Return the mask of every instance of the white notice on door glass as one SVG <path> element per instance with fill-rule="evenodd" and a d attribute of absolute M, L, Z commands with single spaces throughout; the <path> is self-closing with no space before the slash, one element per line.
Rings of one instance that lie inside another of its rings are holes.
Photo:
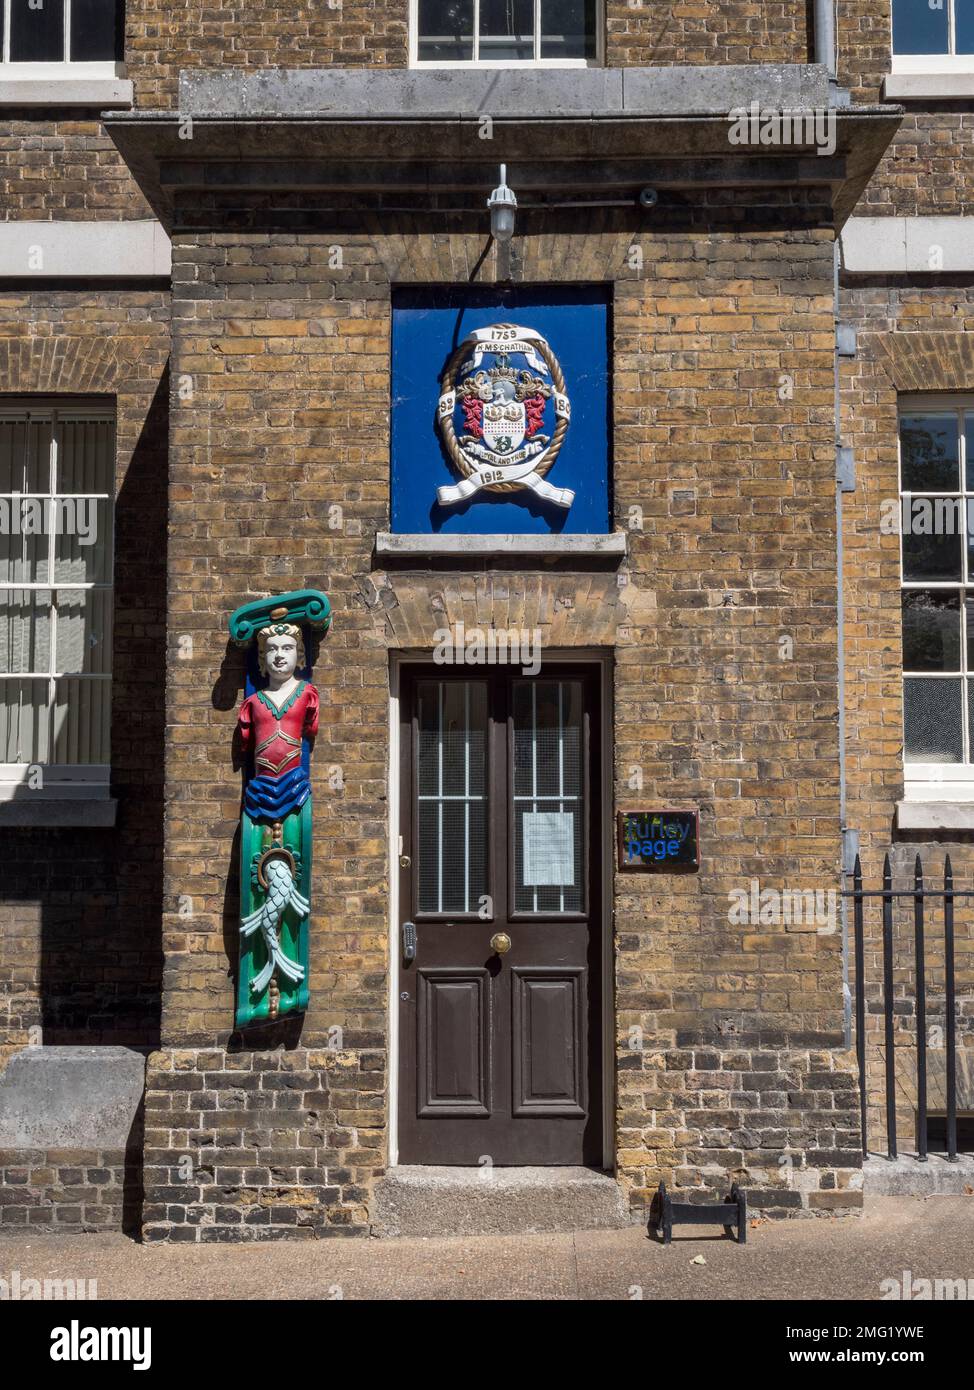
<path fill-rule="evenodd" d="M 534 813 L 524 812 L 522 819 L 523 841 L 523 885 L 530 887 L 555 886 L 572 886 L 575 882 L 574 846 L 574 812 L 546 812 Z"/>

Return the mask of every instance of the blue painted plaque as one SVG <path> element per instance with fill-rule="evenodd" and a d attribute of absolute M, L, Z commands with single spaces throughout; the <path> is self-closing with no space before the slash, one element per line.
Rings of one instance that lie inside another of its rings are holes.
<path fill-rule="evenodd" d="M 391 447 L 392 531 L 405 533 L 542 534 L 605 534 L 609 529 L 609 302 L 604 287 L 573 286 L 524 289 L 447 287 L 398 290 L 393 297 Z"/>

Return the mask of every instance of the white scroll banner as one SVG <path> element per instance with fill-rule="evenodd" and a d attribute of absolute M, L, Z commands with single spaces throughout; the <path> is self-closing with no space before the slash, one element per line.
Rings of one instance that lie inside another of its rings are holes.
<path fill-rule="evenodd" d="M 553 487 L 538 475 L 537 471 L 549 450 L 545 449 L 541 454 L 511 467 L 502 468 L 492 465 L 484 465 L 475 469 L 471 476 L 454 485 L 441 486 L 437 490 L 437 500 L 442 505 L 448 505 L 469 498 L 490 484 L 500 482 L 519 482 L 530 488 L 540 497 L 559 506 L 567 508 L 573 504 L 575 493 L 570 489 Z"/>
<path fill-rule="evenodd" d="M 511 325 L 503 330 L 494 326 L 473 331 L 465 338 L 463 346 L 473 348 L 473 359 L 464 372 L 464 376 L 480 367 L 484 354 L 488 351 L 498 353 L 522 353 L 535 371 L 548 372 L 547 364 L 536 350 L 535 345 L 546 341 L 538 331 Z"/>

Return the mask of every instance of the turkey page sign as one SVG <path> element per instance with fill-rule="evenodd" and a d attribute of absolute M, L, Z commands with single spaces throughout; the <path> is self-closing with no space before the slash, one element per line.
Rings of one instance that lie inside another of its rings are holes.
<path fill-rule="evenodd" d="M 694 810 L 637 810 L 618 812 L 618 862 L 620 870 L 652 872 L 694 872 L 699 868 L 698 813 Z"/>

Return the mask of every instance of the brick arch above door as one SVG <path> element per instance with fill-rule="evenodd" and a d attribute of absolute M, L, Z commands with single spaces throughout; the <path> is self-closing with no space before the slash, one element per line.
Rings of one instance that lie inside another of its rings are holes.
<path fill-rule="evenodd" d="M 493 572 L 447 576 L 374 573 L 360 583 L 360 595 L 373 620 L 375 635 L 384 639 L 389 648 L 400 650 L 433 650 L 437 632 L 462 623 L 467 632 L 492 625 L 498 629 L 538 629 L 544 648 L 611 647 L 626 639 L 637 595 L 628 593 L 631 584 L 620 587 L 616 573 L 581 576 Z M 645 608 L 648 593 L 640 590 Z"/>

